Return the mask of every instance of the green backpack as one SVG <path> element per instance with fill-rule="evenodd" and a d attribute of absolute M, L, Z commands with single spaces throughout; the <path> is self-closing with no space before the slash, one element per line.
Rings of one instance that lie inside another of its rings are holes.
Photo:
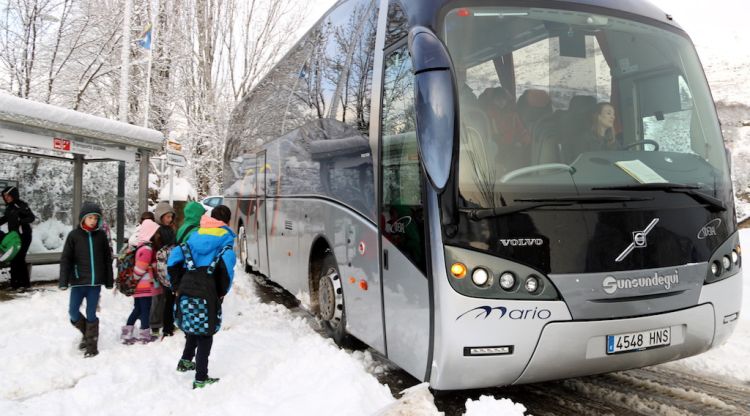
<path fill-rule="evenodd" d="M 0 231 L 0 267 L 7 267 L 9 264 L 18 253 L 22 244 L 20 235 L 16 231 L 12 231 L 6 234 Z"/>

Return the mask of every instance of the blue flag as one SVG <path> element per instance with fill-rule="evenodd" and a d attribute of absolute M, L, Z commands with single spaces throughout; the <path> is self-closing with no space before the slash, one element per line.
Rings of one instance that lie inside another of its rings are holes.
<path fill-rule="evenodd" d="M 149 50 L 151 49 L 152 30 L 152 26 L 149 22 L 137 41 L 138 45 L 143 48 Z"/>

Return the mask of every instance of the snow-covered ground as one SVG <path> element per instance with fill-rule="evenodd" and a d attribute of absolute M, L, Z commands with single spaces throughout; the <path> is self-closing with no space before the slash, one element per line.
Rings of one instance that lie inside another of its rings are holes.
<path fill-rule="evenodd" d="M 175 367 L 183 346 L 183 338 L 178 335 L 153 344 L 125 346 L 118 343 L 119 329 L 131 309 L 132 299 L 104 290 L 99 315 L 101 322 L 100 355 L 86 360 L 76 348 L 79 336 L 67 319 L 68 293 L 54 289 L 43 289 L 0 304 L 0 355 L 3 359 L 0 389 L 0 415 L 64 415 L 100 413 L 129 416 L 137 412 L 155 414 L 351 415 L 440 415 L 426 385 L 415 386 L 398 400 L 392 396 L 388 387 L 378 382 L 375 375 L 388 370 L 368 352 L 342 350 L 313 330 L 306 319 L 295 315 L 282 305 L 261 302 L 251 277 L 238 271 L 234 288 L 224 305 L 224 328 L 215 338 L 210 364 L 210 375 L 221 378 L 220 383 L 197 391 L 191 389 L 193 373 L 177 373 Z M 724 346 L 701 355 L 665 365 L 678 367 L 742 383 L 750 383 L 750 296 L 745 295 L 738 329 Z M 466 403 L 466 415 L 524 415 L 525 407 L 503 398 L 501 388 L 496 397 L 484 396 Z M 750 229 L 741 231 L 741 244 L 750 252 Z M 745 275 L 744 292 L 750 295 L 750 279 Z"/>

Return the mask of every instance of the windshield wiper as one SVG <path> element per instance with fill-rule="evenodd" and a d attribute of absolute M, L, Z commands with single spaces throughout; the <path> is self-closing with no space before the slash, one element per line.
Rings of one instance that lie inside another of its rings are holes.
<path fill-rule="evenodd" d="M 592 188 L 592 190 L 613 190 L 636 191 L 661 191 L 675 193 L 682 193 L 691 197 L 698 202 L 709 205 L 710 211 L 726 211 L 727 207 L 722 200 L 698 191 L 702 187 L 698 186 L 672 183 L 646 183 L 642 184 L 605 187 L 600 187 Z"/>
<path fill-rule="evenodd" d="M 533 209 L 545 206 L 566 206 L 578 204 L 600 204 L 616 202 L 627 202 L 651 200 L 654 198 L 638 198 L 616 195 L 591 195 L 589 196 L 578 196 L 547 198 L 528 198 L 514 199 L 515 204 L 507 206 L 492 208 L 484 208 L 462 209 L 461 211 L 467 214 L 470 219 L 476 221 L 492 217 L 501 216 Z"/>

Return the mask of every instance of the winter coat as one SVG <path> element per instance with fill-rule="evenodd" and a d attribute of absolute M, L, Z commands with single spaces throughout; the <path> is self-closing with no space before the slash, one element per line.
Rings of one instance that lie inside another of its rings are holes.
<path fill-rule="evenodd" d="M 231 288 L 236 257 L 232 249 L 236 235 L 225 223 L 210 217 L 202 216 L 200 223 L 200 228 L 195 232 L 191 234 L 186 243 L 191 253 L 196 268 L 209 265 L 216 255 L 225 247 L 231 247 L 224 252 L 214 274 L 217 285 L 217 293 L 219 297 L 225 296 Z M 185 258 L 182 250 L 177 248 L 172 250 L 167 262 L 168 274 L 171 284 L 179 290 L 179 280 L 185 272 Z"/>
<path fill-rule="evenodd" d="M 142 297 L 149 297 L 163 293 L 163 288 L 155 277 L 156 263 L 156 259 L 155 252 L 151 246 L 143 243 L 136 251 L 135 258 L 135 264 L 133 268 L 133 274 L 140 278 L 136 286 L 133 297 L 137 298 Z"/>
<path fill-rule="evenodd" d="M 136 244 L 135 263 L 133 269 L 133 274 L 139 278 L 133 297 L 148 297 L 163 293 L 163 289 L 155 278 L 154 274 L 156 266 L 155 250 L 150 243 L 154 235 L 160 228 L 158 224 L 151 220 L 147 219 L 140 224 L 137 230 L 136 237 Z"/>
<path fill-rule="evenodd" d="M 19 233 L 23 241 L 31 242 L 32 234 L 31 224 L 36 219 L 27 203 L 19 199 L 18 188 L 11 186 L 6 188 L 2 191 L 2 195 L 10 195 L 13 199 L 12 203 L 7 204 L 4 215 L 0 219 L 0 225 L 8 223 L 8 231 L 15 231 Z"/>
<path fill-rule="evenodd" d="M 190 201 L 186 205 L 183 211 L 184 213 L 184 221 L 182 225 L 178 230 L 176 236 L 176 244 L 184 243 L 199 227 L 201 218 L 206 211 L 203 205 L 194 201 Z"/>
<path fill-rule="evenodd" d="M 112 256 L 110 245 L 106 234 L 101 228 L 101 210 L 97 204 L 87 202 L 83 204 L 79 217 L 79 226 L 70 232 L 66 239 L 61 257 L 59 284 L 59 288 L 66 288 L 70 286 L 94 286 L 103 285 L 107 288 L 113 288 L 113 279 Z M 96 214 L 99 218 L 96 228 L 89 232 L 83 228 L 83 219 L 90 214 Z"/>

